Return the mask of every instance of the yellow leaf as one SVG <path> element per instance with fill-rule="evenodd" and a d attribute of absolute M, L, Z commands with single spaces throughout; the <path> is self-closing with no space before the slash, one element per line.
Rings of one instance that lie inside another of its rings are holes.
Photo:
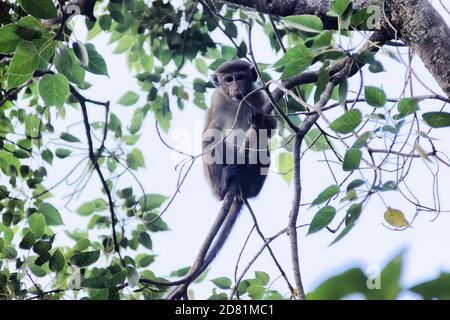
<path fill-rule="evenodd" d="M 387 211 L 384 214 L 385 221 L 392 226 L 398 228 L 406 227 L 410 227 L 410 224 L 406 219 L 402 211 L 388 207 Z"/>
<path fill-rule="evenodd" d="M 420 145 L 416 143 L 414 146 L 415 149 L 421 157 L 430 162 L 432 162 L 425 151 L 424 150 Z"/>

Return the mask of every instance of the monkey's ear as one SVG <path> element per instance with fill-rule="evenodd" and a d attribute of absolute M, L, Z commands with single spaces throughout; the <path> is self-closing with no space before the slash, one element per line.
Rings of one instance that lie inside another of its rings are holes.
<path fill-rule="evenodd" d="M 216 73 L 215 73 L 211 75 L 213 82 L 216 87 L 219 87 L 220 85 L 220 83 L 218 77 Z"/>
<path fill-rule="evenodd" d="M 258 76 L 255 68 L 253 66 L 250 68 L 250 72 L 253 82 L 256 82 L 258 78 Z"/>

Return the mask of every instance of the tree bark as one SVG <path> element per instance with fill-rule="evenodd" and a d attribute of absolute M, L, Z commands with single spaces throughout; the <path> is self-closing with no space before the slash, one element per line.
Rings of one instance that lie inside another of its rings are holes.
<path fill-rule="evenodd" d="M 321 18 L 325 28 L 330 29 L 336 29 L 338 25 L 336 17 L 331 17 L 326 15 L 327 11 L 329 11 L 331 0 L 218 0 L 218 2 L 226 3 L 251 8 L 261 13 L 270 14 L 276 16 L 285 16 L 307 14 L 315 15 Z M 367 7 L 378 1 L 375 0 L 353 0 L 353 7 L 356 11 Z"/>
<path fill-rule="evenodd" d="M 386 15 L 391 24 L 396 30 L 392 30 L 393 34 L 397 33 L 398 38 L 405 42 L 420 57 L 424 64 L 433 76 L 444 92 L 450 97 L 450 29 L 442 17 L 437 11 L 427 0 L 388 0 L 386 3 Z"/>

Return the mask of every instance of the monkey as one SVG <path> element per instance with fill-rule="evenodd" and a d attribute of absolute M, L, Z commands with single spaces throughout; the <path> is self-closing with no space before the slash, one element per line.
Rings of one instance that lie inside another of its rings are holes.
<path fill-rule="evenodd" d="M 205 175 L 211 186 L 213 194 L 222 201 L 231 183 L 236 182 L 239 186 L 243 196 L 247 199 L 258 195 L 265 181 L 267 169 L 270 165 L 270 154 L 268 148 L 268 141 L 272 130 L 276 128 L 276 121 L 273 116 L 261 113 L 261 109 L 266 100 L 263 93 L 257 90 L 257 72 L 251 64 L 243 60 L 233 60 L 225 63 L 217 69 L 213 77 L 213 81 L 217 88 L 213 95 L 211 105 L 207 112 L 205 125 L 203 133 L 203 159 Z M 252 150 L 248 150 L 244 158 L 239 159 L 239 142 L 243 142 L 246 133 L 251 127 L 256 136 Z M 215 139 L 211 139 L 212 134 Z"/>
<path fill-rule="evenodd" d="M 210 107 L 207 112 L 202 145 L 205 176 L 209 182 L 213 193 L 219 200 L 223 200 L 226 193 L 232 191 L 234 199 L 220 232 L 208 253 L 201 270 L 205 269 L 218 253 L 231 230 L 241 209 L 244 199 L 256 197 L 261 190 L 266 178 L 270 164 L 269 140 L 273 131 L 276 127 L 276 119 L 270 114 L 264 114 L 261 109 L 266 101 L 264 94 L 261 90 L 257 90 L 257 72 L 251 64 L 243 60 L 233 60 L 225 63 L 218 68 L 213 76 L 213 81 L 217 88 L 213 95 Z M 239 159 L 239 149 L 245 139 L 248 130 L 252 130 L 253 144 L 245 147 L 244 159 Z M 234 183 L 238 188 L 229 189 Z M 211 130 L 214 134 L 214 139 L 211 139 Z M 216 161 L 211 161 L 211 153 Z"/>
<path fill-rule="evenodd" d="M 233 60 L 222 64 L 211 77 L 217 88 L 213 94 L 210 107 L 207 112 L 202 138 L 203 162 L 205 175 L 211 187 L 213 195 L 220 200 L 229 201 L 229 209 L 226 213 L 223 205 L 200 250 L 201 260 L 194 265 L 184 279 L 177 282 L 181 285 L 168 294 L 168 298 L 178 298 L 180 294 L 184 295 L 188 285 L 206 269 L 221 249 L 235 223 L 244 202 L 249 198 L 256 197 L 262 189 L 270 164 L 270 154 L 268 144 L 272 131 L 276 126 L 276 119 L 270 114 L 264 114 L 261 109 L 266 101 L 264 94 L 257 86 L 257 72 L 251 64 L 243 60 Z M 247 132 L 250 132 L 249 145 L 243 145 Z"/>

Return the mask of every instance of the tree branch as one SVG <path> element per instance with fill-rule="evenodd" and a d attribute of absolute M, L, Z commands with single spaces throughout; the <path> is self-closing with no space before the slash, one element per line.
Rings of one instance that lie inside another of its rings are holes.
<path fill-rule="evenodd" d="M 338 29 L 338 21 L 336 17 L 331 17 L 326 14 L 329 11 L 331 0 L 219 0 L 218 2 L 222 3 L 233 4 L 238 6 L 242 6 L 253 9 L 258 12 L 278 16 L 285 16 L 307 14 L 315 15 L 321 18 L 325 28 L 330 29 Z M 353 6 L 354 10 L 361 10 L 377 2 L 374 0 L 353 0 Z"/>
<path fill-rule="evenodd" d="M 408 46 L 416 52 L 439 85 L 446 94 L 450 97 L 450 44 L 450 29 L 442 17 L 427 0 L 386 0 L 386 17 L 398 33 L 399 38 L 405 42 Z"/>

